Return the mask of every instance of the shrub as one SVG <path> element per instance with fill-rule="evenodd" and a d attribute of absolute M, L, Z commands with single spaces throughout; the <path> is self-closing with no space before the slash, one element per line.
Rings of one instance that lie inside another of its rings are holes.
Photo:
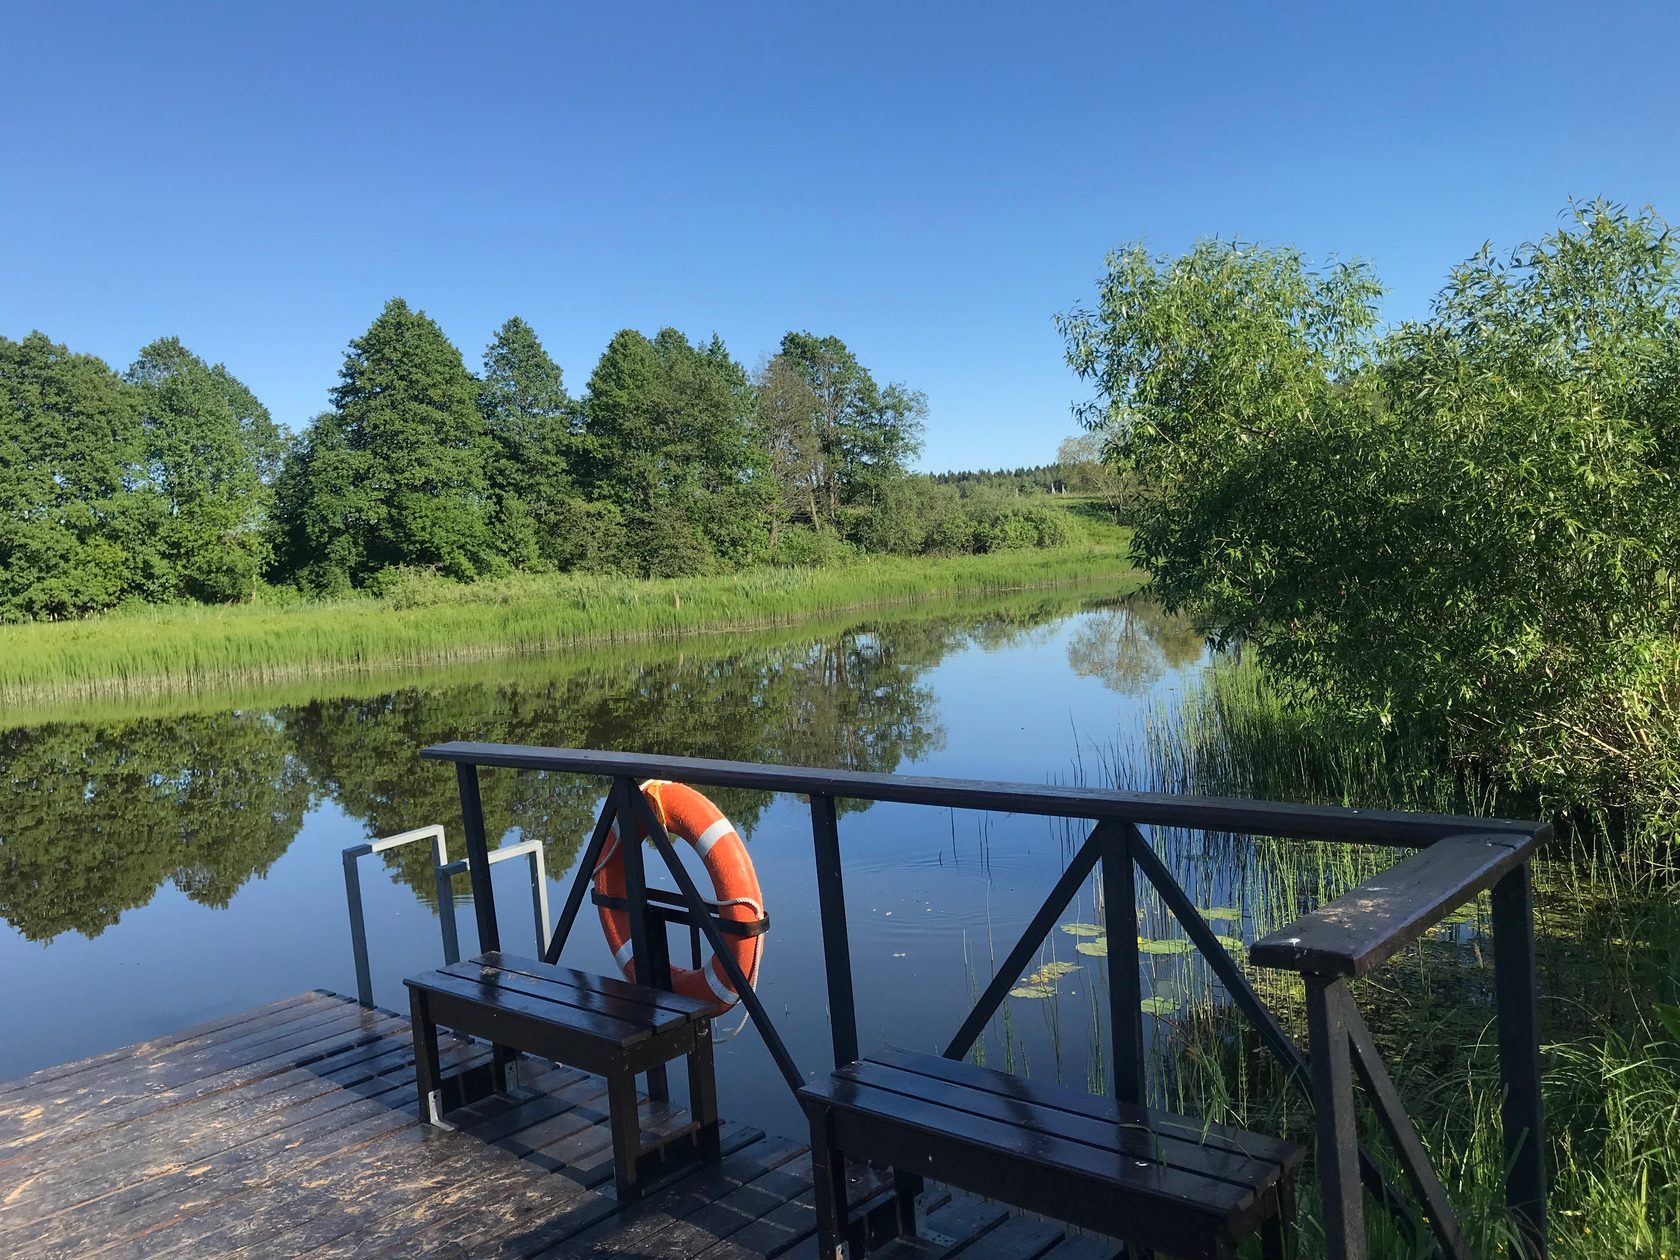
<path fill-rule="evenodd" d="M 1568 805 L 1631 800 L 1650 791 L 1627 777 L 1641 740 L 1676 708 L 1672 646 L 1680 629 L 1671 569 L 1680 540 L 1680 245 L 1660 218 L 1600 203 L 1576 208 L 1564 229 L 1501 260 L 1485 248 L 1452 273 L 1428 321 L 1379 332 L 1376 278 L 1360 263 L 1313 269 L 1296 252 L 1206 241 L 1182 259 L 1154 259 L 1137 246 L 1112 254 L 1096 307 L 1063 318 L 1070 362 L 1099 391 L 1086 419 L 1114 434 L 1113 455 L 1139 478 L 1135 549 L 1169 605 L 1193 610 L 1217 640 L 1251 642 L 1297 691 L 1388 727 L 1420 734 Z"/>

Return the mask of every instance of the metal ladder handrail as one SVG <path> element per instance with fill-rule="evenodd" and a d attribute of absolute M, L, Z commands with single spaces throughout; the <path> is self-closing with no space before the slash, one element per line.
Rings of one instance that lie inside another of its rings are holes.
<path fill-rule="evenodd" d="M 359 1004 L 369 1009 L 374 1006 L 371 971 L 359 867 L 361 858 L 427 839 L 432 843 L 435 882 L 442 948 L 445 966 L 461 961 L 452 877 L 469 869 L 465 859 L 449 862 L 444 828 L 438 823 L 345 847 L 341 852 Z M 538 957 L 544 956 L 549 941 L 548 904 L 546 866 L 542 843 L 534 838 L 502 847 L 487 854 L 491 864 L 523 856 L 529 858 L 534 922 Z"/>

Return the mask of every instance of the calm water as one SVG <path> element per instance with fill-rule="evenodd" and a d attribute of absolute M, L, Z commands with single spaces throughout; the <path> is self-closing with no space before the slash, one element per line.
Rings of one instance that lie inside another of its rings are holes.
<path fill-rule="evenodd" d="M 0 967 L 16 1019 L 0 1042 L 0 1079 L 313 987 L 355 992 L 339 851 L 366 838 L 442 821 L 460 855 L 452 771 L 417 759 L 419 748 L 453 738 L 599 747 L 1038 782 L 1069 779 L 1094 749 L 1140 729 L 1154 706 L 1191 682 L 1205 660 L 1193 633 L 1145 607 L 1103 607 L 1057 598 L 837 623 L 758 637 L 703 640 L 476 667 L 425 678 L 319 686 L 320 695 L 245 698 L 237 708 L 111 714 L 93 722 L 46 722 L 0 732 L 5 798 L 0 817 Z M 1060 824 L 877 804 L 842 816 L 842 835 L 862 1037 L 930 1048 L 943 1045 L 990 974 L 989 951 L 1004 952 L 1064 865 L 1070 838 Z M 824 1067 L 827 1032 L 807 808 L 793 797 L 714 792 L 748 840 L 773 920 L 762 975 L 762 995 L 802 1067 Z M 427 852 L 419 845 L 362 865 L 377 1000 L 406 1010 L 401 977 L 437 964 L 442 949 Z M 543 839 L 557 907 L 601 797 L 598 781 L 486 771 L 483 790 L 492 834 Z M 1083 973 L 1066 975 L 1057 1005 L 1013 1000 L 988 1049 L 1037 1073 L 1085 1079 L 1091 995 Z M 727 1115 L 788 1132 L 799 1123 L 768 1059 L 750 1028 L 722 1049 L 719 1075 Z M 535 950 L 524 863 L 507 863 L 496 872 L 503 939 L 510 949 Z M 586 908 L 566 961 L 611 973 L 595 919 Z M 1100 968 L 1065 935 L 1052 942 L 1056 957 Z M 457 905 L 462 944 L 472 952 L 470 900 Z"/>

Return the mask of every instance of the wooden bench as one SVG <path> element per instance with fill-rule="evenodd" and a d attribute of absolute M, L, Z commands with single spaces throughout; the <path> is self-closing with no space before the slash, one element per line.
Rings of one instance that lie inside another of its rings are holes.
<path fill-rule="evenodd" d="M 1070 1223 L 1128 1244 L 1191 1260 L 1222 1260 L 1258 1231 L 1267 1260 L 1282 1260 L 1284 1223 L 1293 1218 L 1293 1180 L 1305 1150 L 1289 1142 L 1108 1100 L 939 1057 L 888 1048 L 848 1065 L 799 1092 L 811 1125 L 820 1248 L 824 1260 L 845 1256 L 845 1157 L 893 1166 L 902 1196 L 913 1195 L 924 1177 Z M 898 1213 L 902 1229 L 912 1216 L 907 1204 Z"/>
<path fill-rule="evenodd" d="M 511 1093 L 517 1090 L 517 1055 L 527 1053 L 599 1074 L 606 1079 L 617 1192 L 622 1202 L 636 1201 L 652 1180 L 698 1159 L 717 1160 L 720 1151 L 709 1003 L 500 952 L 488 954 L 405 980 L 410 996 L 421 1121 L 447 1129 L 446 1108 L 470 1096 L 439 1077 L 437 1025 L 493 1043 L 492 1088 Z M 644 1146 L 640 1136 L 636 1076 L 687 1056 L 691 1118 L 690 1124 Z"/>

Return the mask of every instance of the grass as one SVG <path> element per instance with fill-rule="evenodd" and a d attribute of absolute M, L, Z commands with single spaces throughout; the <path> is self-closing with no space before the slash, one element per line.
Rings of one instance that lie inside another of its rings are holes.
<path fill-rule="evenodd" d="M 1680 1048 L 1654 1017 L 1657 1002 L 1674 1001 L 1680 918 L 1668 865 L 1650 859 L 1662 846 L 1637 846 L 1632 861 L 1602 861 L 1603 847 L 1584 842 L 1548 855 L 1536 864 L 1537 926 L 1542 975 L 1542 1027 L 1551 1168 L 1552 1255 L 1569 1260 L 1680 1257 Z M 1144 746 L 1109 754 L 1114 766 L 1134 765 L 1153 786 L 1210 794 L 1236 794 L 1415 809 L 1532 814 L 1533 805 L 1502 799 L 1490 786 L 1443 772 L 1426 749 L 1383 740 L 1283 703 L 1252 663 L 1225 662 L 1208 670 L 1201 685 L 1174 708 L 1160 711 Z M 1468 917 L 1442 926 L 1358 988 L 1357 995 L 1471 1241 L 1472 1255 L 1504 1255 L 1507 1234 L 1497 1072 L 1484 964 L 1485 896 Z M 1157 1068 L 1181 1107 L 1208 1118 L 1286 1127 L 1303 1119 L 1298 1104 L 1292 1118 L 1277 1075 L 1247 1048 L 1235 1014 L 1211 992 L 1189 1004 L 1174 1025 L 1174 1054 Z M 1240 868 L 1250 940 L 1394 859 L 1360 846 L 1257 842 Z M 1298 1026 L 1301 1012 L 1296 986 L 1254 970 L 1250 974 L 1272 1007 Z M 1371 1210 L 1373 1255 L 1410 1255 Z M 1379 1151 L 1385 1144 L 1373 1127 L 1366 1138 Z"/>
<path fill-rule="evenodd" d="M 1610 861 L 1588 839 L 1572 849 L 1562 845 L 1536 865 L 1545 1105 L 1548 1118 L 1551 1254 L 1561 1260 L 1680 1260 L 1680 1035 L 1661 1026 L 1656 1004 L 1675 1001 L 1680 970 L 1680 901 L 1666 863 Z M 1532 814 L 1532 807 L 1443 770 L 1424 748 L 1389 742 L 1284 703 L 1252 661 L 1223 660 L 1205 670 L 1198 685 L 1158 706 L 1146 732 L 1130 743 L 1083 752 L 1073 780 L 1133 788 L 1458 812 Z M 1451 1200 L 1474 1256 L 1504 1256 L 1509 1238 L 1484 896 L 1354 988 L 1357 1000 Z M 1164 951 L 1144 954 L 1151 1088 L 1154 1100 L 1181 1114 L 1288 1136 L 1312 1146 L 1311 1115 L 1198 956 Z M 1368 846 L 1192 834 L 1156 829 L 1154 842 L 1199 906 L 1239 907 L 1237 926 L 1215 925 L 1251 943 L 1397 860 L 1398 854 Z M 1300 1044 L 1305 1041 L 1299 977 L 1244 966 L 1248 979 Z M 1409 1260 L 1432 1253 L 1407 1243 L 1368 1198 L 1371 1255 Z M 1183 934 L 1147 883 L 1140 889 L 1139 932 L 1147 941 L 1166 942 Z M 1086 1075 L 1091 1088 L 1104 1093 L 1105 1012 L 1086 1012 Z M 1311 1164 L 1301 1185 L 1302 1257 L 1323 1253 Z M 1041 1015 L 1051 1027 L 1052 1062 L 1031 1066 L 1049 1075 L 1086 998 Z M 1362 1116 L 1363 1138 L 1398 1186 L 1403 1183 L 1373 1116 Z M 1059 987 L 1038 1004 L 1057 1007 L 1064 998 Z"/>
<path fill-rule="evenodd" d="M 1120 541 L 1087 540 L 1076 546 L 972 556 L 915 558 L 877 557 L 861 563 L 818 569 L 759 569 L 720 577 L 647 580 L 575 575 L 527 575 L 466 585 L 436 582 L 417 583 L 385 599 L 360 597 L 293 605 L 157 609 L 74 622 L 0 627 L 0 703 L 9 708 L 252 684 L 269 684 L 333 674 L 398 669 L 552 651 L 565 647 L 772 627 L 848 610 L 1040 587 L 1081 586 L 1120 594 L 1141 584 Z"/>

